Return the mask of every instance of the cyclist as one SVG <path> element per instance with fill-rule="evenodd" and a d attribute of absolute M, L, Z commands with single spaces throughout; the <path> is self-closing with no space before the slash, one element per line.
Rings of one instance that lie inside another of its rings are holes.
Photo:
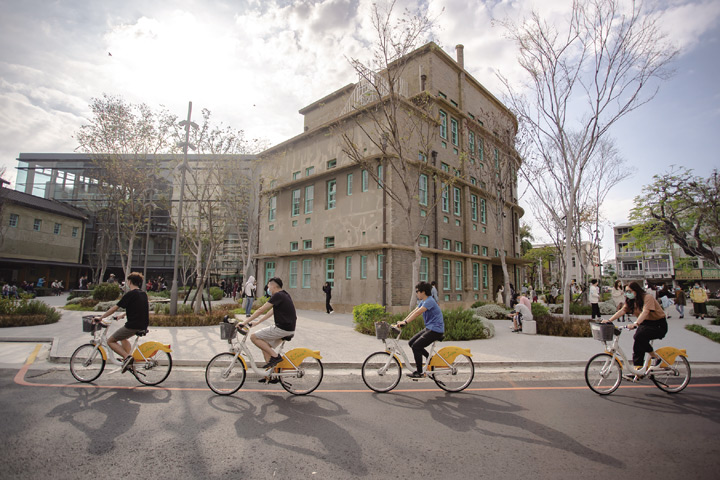
<path fill-rule="evenodd" d="M 142 273 L 133 272 L 127 277 L 129 288 L 128 292 L 124 294 L 120 301 L 99 317 L 95 317 L 97 322 L 105 318 L 111 316 L 121 307 L 127 312 L 118 316 L 118 318 L 128 317 L 124 326 L 115 331 L 107 340 L 108 346 L 115 352 L 123 358 L 122 374 L 132 366 L 134 360 L 130 351 L 131 345 L 128 339 L 135 335 L 138 331 L 147 329 L 149 324 L 149 304 L 147 294 L 140 289 L 144 281 Z"/>
<path fill-rule="evenodd" d="M 425 328 L 418 333 L 409 340 L 409 346 L 412 348 L 416 365 L 416 371 L 407 375 L 411 378 L 421 378 L 424 376 L 422 372 L 423 368 L 423 357 L 429 357 L 426 347 L 438 340 L 442 340 L 444 332 L 444 320 L 442 312 L 432 295 L 432 287 L 429 283 L 421 282 L 415 286 L 416 295 L 419 301 L 418 306 L 404 319 L 396 324 L 402 327 L 422 314 Z"/>
<path fill-rule="evenodd" d="M 283 359 L 274 350 L 283 338 L 294 334 L 297 317 L 295 308 L 291 296 L 282 289 L 283 283 L 281 279 L 274 277 L 269 280 L 267 287 L 271 294 L 270 300 L 252 314 L 245 324 L 251 327 L 259 324 L 274 315 L 275 324 L 253 333 L 250 338 L 253 343 L 262 351 L 267 363 L 261 368 L 265 369 L 273 367 Z M 259 321 L 254 320 L 262 315 Z M 264 383 L 266 379 L 259 380 Z"/>
<path fill-rule="evenodd" d="M 653 350 L 649 340 L 664 338 L 668 330 L 668 326 L 665 313 L 662 307 L 654 297 L 648 293 L 636 282 L 632 282 L 624 288 L 626 300 L 623 306 L 609 319 L 601 321 L 604 323 L 611 322 L 626 314 L 636 316 L 638 320 L 628 325 L 628 329 L 638 329 L 634 336 L 633 355 L 633 363 L 638 369 L 643 366 L 645 353 L 649 353 L 656 365 L 662 360 Z"/>

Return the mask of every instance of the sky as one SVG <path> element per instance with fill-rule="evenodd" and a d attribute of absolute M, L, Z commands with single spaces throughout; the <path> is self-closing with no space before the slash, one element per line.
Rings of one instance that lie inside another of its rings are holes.
<path fill-rule="evenodd" d="M 155 107 L 163 106 L 180 117 L 186 117 L 188 101 L 192 101 L 195 114 L 207 107 L 215 120 L 245 131 L 247 138 L 262 138 L 275 145 L 302 132 L 303 120 L 297 110 L 357 79 L 347 59 L 370 60 L 373 35 L 370 20 L 371 0 L 187 0 L 155 2 L 140 0 L 0 0 L 0 169 L 5 168 L 5 178 L 14 182 L 18 153 L 75 152 L 74 133 L 89 120 L 91 99 L 107 94 Z M 651 8 L 662 10 L 661 26 L 680 53 L 673 65 L 675 76 L 662 83 L 654 100 L 624 118 L 609 132 L 626 162 L 626 178 L 608 194 L 602 213 L 608 223 L 625 223 L 634 198 L 657 175 L 676 165 L 692 168 L 697 175 L 707 176 L 720 162 L 720 0 L 645 0 Z M 454 58 L 456 44 L 465 45 L 465 69 L 501 100 L 505 95 L 498 73 L 517 83 L 522 79 L 515 47 L 496 21 L 507 19 L 518 21 L 535 9 L 550 22 L 562 22 L 570 8 L 571 0 L 432 0 L 428 12 L 437 19 L 434 40 Z M 602 260 L 614 258 L 612 229 L 604 228 Z M 523 220 L 531 225 L 538 241 L 546 241 L 527 208 Z M 398 0 L 396 10 L 417 5 L 418 1 Z"/>

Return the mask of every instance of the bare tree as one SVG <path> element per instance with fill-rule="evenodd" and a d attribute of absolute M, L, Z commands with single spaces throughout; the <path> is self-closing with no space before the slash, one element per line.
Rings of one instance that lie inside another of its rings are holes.
<path fill-rule="evenodd" d="M 610 129 L 619 119 L 651 100 L 658 90 L 653 84 L 670 76 L 668 65 L 677 53 L 668 43 L 658 27 L 658 16 L 645 11 L 641 2 L 626 3 L 619 0 L 575 0 L 566 26 L 561 30 L 549 24 L 534 11 L 521 25 L 508 21 L 502 23 L 519 49 L 519 63 L 530 79 L 524 86 L 525 95 L 514 88 L 507 79 L 500 77 L 507 90 L 509 103 L 518 116 L 524 142 L 519 149 L 525 161 L 521 171 L 546 213 L 557 224 L 566 218 L 564 253 L 566 265 L 570 263 L 573 244 L 577 229 L 578 196 L 587 175 L 587 167 Z M 570 280 L 566 274 L 564 283 L 565 299 L 562 315 L 569 318 Z M 573 119 L 571 105 L 582 105 L 582 110 Z M 554 210 L 558 202 L 562 209 Z"/>

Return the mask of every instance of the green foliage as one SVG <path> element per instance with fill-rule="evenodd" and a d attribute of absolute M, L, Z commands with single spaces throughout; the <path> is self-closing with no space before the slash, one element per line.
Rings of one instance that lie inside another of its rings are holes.
<path fill-rule="evenodd" d="M 489 319 L 507 319 L 507 315 L 509 310 L 502 306 L 495 304 L 490 303 L 474 309 L 475 314 Z"/>
<path fill-rule="evenodd" d="M 706 302 L 708 306 L 713 306 L 719 308 L 720 308 L 720 300 L 714 299 L 710 299 Z"/>
<path fill-rule="evenodd" d="M 713 325 L 720 325 L 720 318 L 715 318 L 709 322 Z"/>
<path fill-rule="evenodd" d="M 561 318 L 550 315 L 544 315 L 535 317 L 538 334 L 543 335 L 567 337 L 592 337 L 590 326 L 587 320 L 572 318 L 566 322 Z"/>
<path fill-rule="evenodd" d="M 93 288 L 93 297 L 94 299 L 102 302 L 115 300 L 119 298 L 122 293 L 120 286 L 116 283 L 102 283 Z"/>
<path fill-rule="evenodd" d="M 704 327 L 700 325 L 695 324 L 685 325 L 686 329 L 694 332 L 704 336 L 709 339 L 715 342 L 720 343 L 720 332 L 713 332 Z"/>
<path fill-rule="evenodd" d="M 92 295 L 92 291 L 88 290 L 89 291 L 84 291 L 72 290 L 68 296 L 67 301 L 72 300 L 78 298 L 86 297 L 90 297 Z"/>
<path fill-rule="evenodd" d="M 178 315 L 172 316 L 164 314 L 150 315 L 150 325 L 160 327 L 206 326 L 211 326 L 219 324 L 227 313 L 225 310 L 214 310 L 210 313 L 204 313 L 196 315 L 191 312 L 181 312 L 179 307 Z"/>
<path fill-rule="evenodd" d="M 479 301 L 475 301 L 470 307 L 474 309 L 477 308 L 490 303 L 491 302 Z"/>
<path fill-rule="evenodd" d="M 385 320 L 386 322 L 387 315 L 384 308 L 380 305 L 376 304 L 362 304 L 354 306 L 353 310 L 353 318 L 355 325 L 355 330 L 361 333 L 373 335 L 375 334 L 375 330 L 374 323 Z"/>
<path fill-rule="evenodd" d="M 54 323 L 60 320 L 61 315 L 53 308 L 38 300 L 30 300 L 24 299 L 20 300 L 0 299 L 0 327 L 4 327 L 25 326 Z"/>
<path fill-rule="evenodd" d="M 531 305 L 531 312 L 533 316 L 533 318 L 536 318 L 545 315 L 549 315 L 549 311 L 547 307 L 544 306 L 544 305 L 537 302 L 533 302 Z"/>
<path fill-rule="evenodd" d="M 214 301 L 218 301 L 222 299 L 224 294 L 223 290 L 219 287 L 214 286 L 209 288 L 210 295 Z"/>

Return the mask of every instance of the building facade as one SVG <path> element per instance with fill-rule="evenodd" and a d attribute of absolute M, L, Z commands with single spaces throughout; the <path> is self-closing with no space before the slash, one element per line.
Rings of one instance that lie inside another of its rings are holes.
<path fill-rule="evenodd" d="M 599 247 L 588 241 L 584 241 L 581 245 L 581 249 L 579 253 L 573 248 L 571 259 L 571 263 L 568 267 L 568 275 L 570 280 L 580 284 L 588 284 L 590 279 L 596 279 L 600 280 L 601 274 Z M 548 262 L 548 269 L 543 271 L 543 282 L 545 286 L 555 284 L 562 285 L 563 275 L 562 261 L 564 257 L 564 252 L 556 247 L 555 244 L 538 244 L 533 246 L 534 249 L 547 248 L 553 248 L 556 252 L 554 258 Z"/>

